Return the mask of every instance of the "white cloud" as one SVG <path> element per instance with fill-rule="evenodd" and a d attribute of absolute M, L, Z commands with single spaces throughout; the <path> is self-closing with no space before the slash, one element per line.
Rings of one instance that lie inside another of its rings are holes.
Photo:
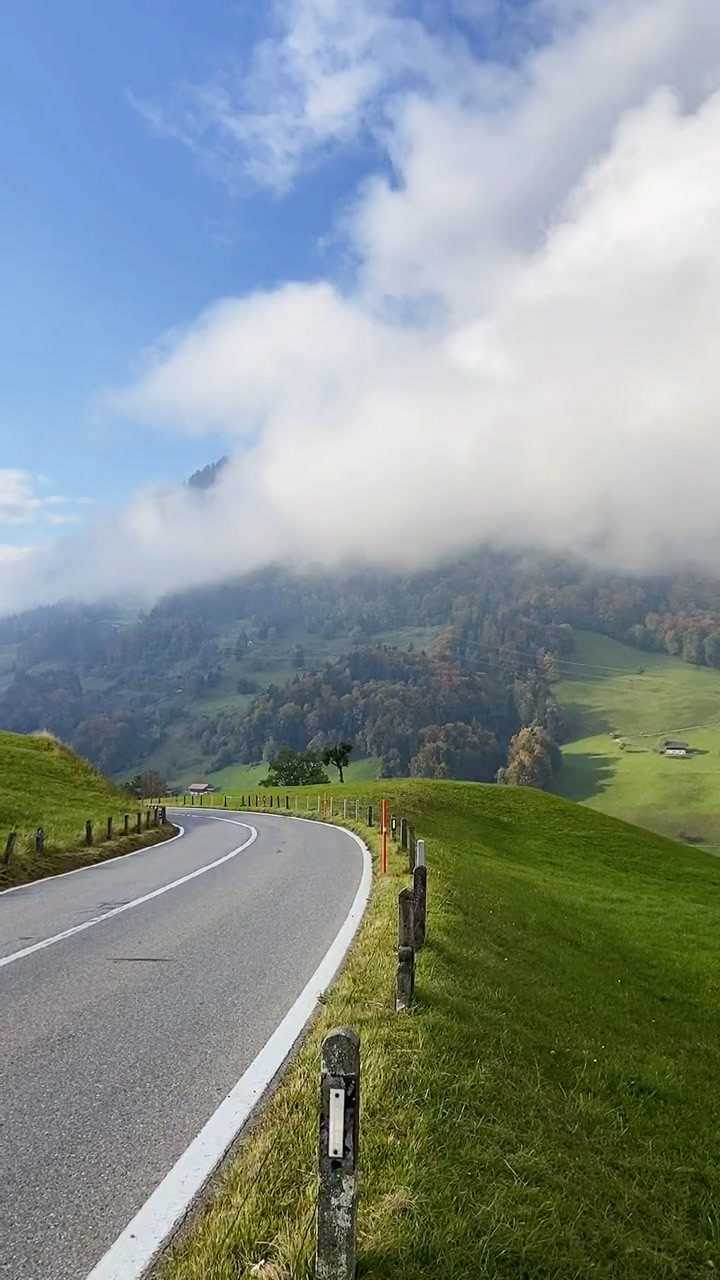
<path fill-rule="evenodd" d="M 29 472 L 18 469 L 0 469 L 0 526 L 28 524 L 34 522 L 45 515 L 49 517 L 53 509 L 63 504 L 66 500 L 60 495 L 44 495 L 38 492 L 37 481 Z"/>
<path fill-rule="evenodd" d="M 31 554 L 31 548 L 27 547 L 0 543 L 0 567 L 4 566 L 15 565 L 24 560 Z"/>
<path fill-rule="evenodd" d="M 413 565 L 480 539 L 571 548 L 627 566 L 667 566 L 691 558 L 715 569 L 720 549 L 717 482 L 720 466 L 720 372 L 715 351 L 720 298 L 720 22 L 705 0 L 538 0 L 506 66 L 471 56 L 466 44 L 407 23 L 390 4 L 358 4 L 343 45 L 335 0 L 294 0 L 277 45 L 260 51 L 257 62 L 301 84 L 293 104 L 264 114 L 256 85 L 253 111 L 279 138 L 274 150 L 284 182 L 315 145 L 346 140 L 370 118 L 393 166 L 394 180 L 379 176 L 360 191 L 344 229 L 359 263 L 355 288 L 344 293 L 327 281 L 219 301 L 162 349 L 143 377 L 115 399 L 131 415 L 166 428 L 225 434 L 239 452 L 213 492 L 141 495 L 102 541 L 100 562 L 79 539 L 65 542 L 61 575 L 52 554 L 24 579 L 36 597 L 54 581 L 80 594 L 136 588 L 138 563 L 152 590 L 196 582 L 279 557 L 289 562 L 357 557 Z M 398 46 L 418 51 L 415 74 L 408 78 Z M 248 165 L 247 139 L 239 139 L 237 162 Z"/>
<path fill-rule="evenodd" d="M 275 34 L 258 42 L 248 63 L 233 59 L 213 80 L 181 90 L 173 101 L 163 104 L 130 94 L 130 102 L 152 128 L 185 144 L 216 174 L 233 185 L 241 178 L 284 193 L 302 167 L 368 131 L 385 129 L 387 98 L 408 83 L 450 84 L 462 66 L 469 70 L 472 63 L 459 38 L 449 43 L 433 38 L 417 19 L 399 16 L 404 7 L 400 0 L 365 0 L 351 5 L 342 0 L 276 0 L 270 9 Z"/>

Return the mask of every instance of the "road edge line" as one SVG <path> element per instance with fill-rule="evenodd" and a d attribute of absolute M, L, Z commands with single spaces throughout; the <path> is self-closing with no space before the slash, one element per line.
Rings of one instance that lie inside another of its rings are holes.
<path fill-rule="evenodd" d="M 336 977 L 365 914 L 372 882 L 372 860 L 368 847 L 356 833 L 344 827 L 336 826 L 354 841 L 361 850 L 363 861 L 360 882 L 349 911 L 334 940 L 303 990 L 266 1043 L 232 1089 L 145 1203 L 89 1274 L 85 1280 L 140 1280 L 181 1225 L 192 1205 L 219 1166 L 283 1065 L 311 1019 L 319 999 Z"/>
<path fill-rule="evenodd" d="M 249 839 L 227 853 L 202 866 L 151 891 L 59 933 L 4 956 L 0 956 L 0 969 L 85 931 L 105 921 L 116 917 L 174 890 L 230 860 L 252 845 L 258 837 L 258 830 L 249 823 L 236 821 L 235 825 L 241 826 L 251 832 Z"/>
<path fill-rule="evenodd" d="M 69 876 L 89 871 L 95 871 L 118 861 L 129 859 L 142 853 L 149 853 L 157 849 L 163 849 L 185 834 L 185 828 L 179 824 L 173 824 L 177 829 L 175 835 L 148 845 L 92 863 L 63 872 L 53 874 L 0 890 L 0 898 L 8 894 L 24 890 L 28 890 L 51 881 L 59 881 Z"/>

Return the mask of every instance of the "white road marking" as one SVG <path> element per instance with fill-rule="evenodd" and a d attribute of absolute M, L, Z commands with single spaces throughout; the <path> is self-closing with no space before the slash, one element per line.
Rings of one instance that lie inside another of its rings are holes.
<path fill-rule="evenodd" d="M 141 846 L 137 849 L 61 873 L 53 874 L 20 884 L 0 891 L 0 898 L 12 893 L 30 890 L 49 881 L 61 881 L 69 876 L 91 871 L 96 871 L 121 860 L 126 860 L 138 855 L 164 849 L 185 834 L 185 829 L 177 823 L 177 833 L 173 836 L 150 845 Z"/>
<path fill-rule="evenodd" d="M 232 824 L 243 827 L 251 831 L 249 839 L 226 854 L 201 867 L 146 894 L 112 909 L 82 923 L 4 957 L 0 957 L 0 969 L 17 961 L 95 926 L 160 896 L 229 861 L 251 845 L 258 837 L 257 829 L 247 823 L 235 821 Z M 221 821 L 233 821 L 229 819 L 217 819 Z"/>
<path fill-rule="evenodd" d="M 358 836 L 343 828 L 335 828 L 343 831 L 359 845 L 363 856 L 363 869 L 359 886 L 345 922 L 309 982 L 262 1049 L 193 1141 L 108 1251 L 92 1270 L 86 1280 L 140 1280 L 155 1257 L 181 1223 L 193 1201 L 216 1169 L 288 1056 L 311 1016 L 319 999 L 336 975 L 362 919 L 370 892 L 372 870 L 369 852 Z"/>

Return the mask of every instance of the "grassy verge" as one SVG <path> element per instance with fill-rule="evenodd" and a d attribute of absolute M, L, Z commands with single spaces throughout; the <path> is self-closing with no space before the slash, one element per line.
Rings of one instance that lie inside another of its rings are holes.
<path fill-rule="evenodd" d="M 361 1033 L 363 1062 L 361 1154 L 360 1275 L 378 1280 L 456 1280 L 482 1276 L 520 1280 L 581 1280 L 588 1276 L 636 1280 L 709 1276 L 720 1266 L 717 1075 L 720 1068 L 720 867 L 715 859 L 556 798 L 509 788 L 421 782 L 384 785 L 395 811 L 407 815 L 427 839 L 429 871 L 429 941 L 419 960 L 416 1012 L 409 1018 L 393 1014 L 396 894 L 407 880 L 395 858 L 389 878 L 377 881 L 368 914 L 344 971 L 283 1084 L 219 1185 L 215 1199 L 161 1270 L 162 1280 L 285 1280 L 310 1276 L 315 1186 L 316 1102 L 319 1040 L 331 1026 L 349 1022 Z M 339 795 L 378 803 L 383 786 L 347 787 Z"/>
<path fill-rule="evenodd" d="M 60 849 L 53 846 L 47 847 L 43 855 L 37 855 L 26 840 L 13 855 L 8 866 L 0 865 L 0 891 L 55 875 L 97 864 L 122 855 L 166 841 L 177 832 L 173 824 L 168 824 L 137 834 L 95 844 L 91 847 Z"/>
<path fill-rule="evenodd" d="M 0 890 L 98 862 L 167 839 L 172 830 L 171 825 L 108 841 L 101 838 L 107 830 L 107 819 L 112 816 L 116 831 L 121 826 L 125 812 L 135 813 L 140 803 L 123 795 L 89 764 L 51 736 L 35 736 L 0 733 Z M 94 822 L 96 843 L 91 847 L 84 847 L 83 840 L 86 819 Z M 34 831 L 41 826 L 45 833 L 45 852 L 40 856 L 34 852 Z M 7 837 L 12 830 L 17 832 L 16 846 L 7 864 L 3 861 Z"/>

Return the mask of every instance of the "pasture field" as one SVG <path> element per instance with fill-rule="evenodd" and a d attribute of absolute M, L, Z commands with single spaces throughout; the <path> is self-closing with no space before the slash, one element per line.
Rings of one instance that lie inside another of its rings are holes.
<path fill-rule="evenodd" d="M 553 690 L 567 718 L 569 739 L 563 747 L 563 768 L 557 782 L 558 794 L 681 840 L 720 846 L 720 671 L 692 666 L 670 656 L 647 653 L 594 633 L 576 632 L 576 649 Z M 679 737 L 689 742 L 695 753 L 688 759 L 664 758 L 656 748 L 663 737 Z"/>

